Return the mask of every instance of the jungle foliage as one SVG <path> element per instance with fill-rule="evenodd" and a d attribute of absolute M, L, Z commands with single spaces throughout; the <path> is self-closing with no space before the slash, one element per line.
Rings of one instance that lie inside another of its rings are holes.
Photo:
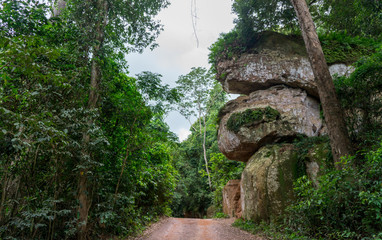
<path fill-rule="evenodd" d="M 148 46 L 152 46 L 161 26 L 151 19 L 163 7 L 168 4 L 164 1 L 135 1 L 137 9 L 126 9 L 132 6 L 121 1 L 111 1 L 106 41 L 96 59 L 102 78 L 99 89 L 99 98 L 96 109 L 88 109 L 92 49 L 99 43 L 94 38 L 93 23 L 97 22 L 97 7 L 90 1 L 68 1 L 68 7 L 61 17 L 49 18 L 49 6 L 38 1 L 5 0 L 0 4 L 0 176 L 1 182 L 0 239 L 76 239 L 81 224 L 78 218 L 78 185 L 80 169 L 87 169 L 87 194 L 90 204 L 86 235 L 94 240 L 109 236 L 126 236 L 136 232 L 159 215 L 171 213 L 169 207 L 176 181 L 177 172 L 173 166 L 172 149 L 175 137 L 163 120 L 169 104 L 177 101 L 177 92 L 167 86 L 163 87 L 159 75 L 144 73 L 136 79 L 128 76 L 123 54 L 134 50 L 139 51 Z M 160 102 L 160 108 L 149 105 L 149 101 Z M 152 81 L 142 85 L 142 76 Z M 83 141 L 84 133 L 90 137 L 88 142 Z M 128 18 L 127 22 L 122 21 L 121 15 Z"/>

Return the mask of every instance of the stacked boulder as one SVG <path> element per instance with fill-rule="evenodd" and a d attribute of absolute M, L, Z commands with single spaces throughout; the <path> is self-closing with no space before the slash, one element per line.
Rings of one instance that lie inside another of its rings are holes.
<path fill-rule="evenodd" d="M 293 198 L 293 182 L 298 176 L 298 157 L 291 142 L 298 136 L 314 137 L 325 134 L 325 127 L 320 117 L 320 105 L 313 75 L 302 40 L 272 32 L 264 32 L 259 38 L 251 53 L 247 53 L 231 60 L 222 61 L 217 64 L 218 79 L 227 93 L 237 93 L 247 95 L 228 102 L 219 113 L 219 119 L 218 144 L 221 151 L 228 159 L 246 162 L 246 167 L 243 172 L 240 184 L 240 210 L 229 210 L 234 213 L 240 211 L 243 218 L 256 221 L 267 220 L 282 213 L 285 208 Z M 343 64 L 337 64 L 330 67 L 331 73 L 341 75 L 345 74 L 352 69 Z M 307 162 L 305 169 L 313 171 L 308 172 L 308 176 L 316 176 L 320 164 L 313 158 L 312 162 Z M 224 203 L 224 205 L 234 205 L 234 203 Z"/>

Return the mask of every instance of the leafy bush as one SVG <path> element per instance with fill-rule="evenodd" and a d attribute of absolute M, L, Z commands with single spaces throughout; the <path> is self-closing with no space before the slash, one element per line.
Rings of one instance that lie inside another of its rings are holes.
<path fill-rule="evenodd" d="M 247 50 L 247 47 L 243 42 L 240 37 L 238 32 L 235 30 L 230 31 L 232 32 L 226 33 L 221 33 L 220 36 L 216 42 L 211 45 L 209 49 L 210 53 L 208 57 L 209 59 L 209 63 L 213 65 L 213 69 L 219 61 L 232 59 L 235 56 L 237 56 L 241 54 Z"/>
<path fill-rule="evenodd" d="M 230 217 L 222 212 L 217 212 L 214 217 L 215 218 L 228 218 Z"/>
<path fill-rule="evenodd" d="M 365 161 L 364 165 L 359 168 L 354 167 L 354 157 L 343 158 L 341 163 L 343 166 L 341 170 L 332 170 L 325 174 L 319 178 L 319 185 L 316 189 L 312 182 L 305 176 L 299 179 L 296 184 L 295 190 L 299 201 L 288 208 L 288 215 L 286 219 L 286 223 L 292 230 L 299 231 L 304 235 L 312 237 L 331 239 L 374 239 L 382 236 L 382 180 L 380 176 L 382 175 L 382 142 L 377 150 L 368 152 L 364 157 Z"/>

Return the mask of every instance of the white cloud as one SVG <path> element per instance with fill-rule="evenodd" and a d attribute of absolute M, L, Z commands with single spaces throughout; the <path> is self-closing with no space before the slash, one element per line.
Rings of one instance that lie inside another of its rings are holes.
<path fill-rule="evenodd" d="M 184 75 L 188 73 L 192 67 L 202 67 L 209 68 L 208 60 L 209 46 L 216 41 L 220 33 L 230 31 L 233 27 L 233 20 L 234 16 L 231 13 L 231 8 L 232 0 L 197 0 L 197 31 L 199 42 L 199 47 L 197 48 L 192 26 L 191 15 L 191 0 L 173 0 L 168 8 L 163 10 L 157 17 L 164 26 L 164 30 L 160 35 L 157 40 L 159 47 L 152 51 L 147 50 L 142 54 L 131 54 L 127 56 L 130 71 L 132 76 L 143 71 L 152 71 L 163 75 L 162 81 L 174 87 L 176 81 L 180 75 Z M 171 112 L 165 121 L 169 124 L 171 130 L 179 135 L 182 129 L 188 129 L 190 125 L 179 113 Z"/>
<path fill-rule="evenodd" d="M 187 138 L 191 133 L 190 131 L 184 128 L 181 128 L 177 134 L 179 138 L 180 142 L 181 142 L 187 139 Z"/>

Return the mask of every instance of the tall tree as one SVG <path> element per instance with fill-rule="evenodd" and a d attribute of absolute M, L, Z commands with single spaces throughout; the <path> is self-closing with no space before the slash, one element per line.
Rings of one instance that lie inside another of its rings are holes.
<path fill-rule="evenodd" d="M 181 94 L 182 98 L 179 104 L 180 113 L 190 122 L 190 117 L 196 117 L 199 123 L 199 133 L 202 138 L 203 156 L 205 162 L 205 166 L 208 178 L 208 182 L 211 189 L 212 187 L 208 164 L 206 145 L 206 115 L 208 112 L 208 102 L 211 91 L 213 87 L 213 77 L 212 73 L 201 67 L 193 67 L 190 72 L 186 75 L 180 76 L 176 83 L 178 84 L 178 92 Z"/>
<path fill-rule="evenodd" d="M 350 139 L 348 134 L 342 109 L 336 95 L 335 87 L 326 62 L 318 36 L 309 9 L 305 0 L 291 0 L 300 24 L 301 30 L 308 54 L 310 63 L 315 77 L 315 81 L 318 89 L 319 95 L 321 101 L 325 119 L 327 125 L 334 161 L 335 162 L 340 162 L 340 157 L 348 155 L 352 152 Z M 340 164 L 336 166 L 340 169 Z"/>

